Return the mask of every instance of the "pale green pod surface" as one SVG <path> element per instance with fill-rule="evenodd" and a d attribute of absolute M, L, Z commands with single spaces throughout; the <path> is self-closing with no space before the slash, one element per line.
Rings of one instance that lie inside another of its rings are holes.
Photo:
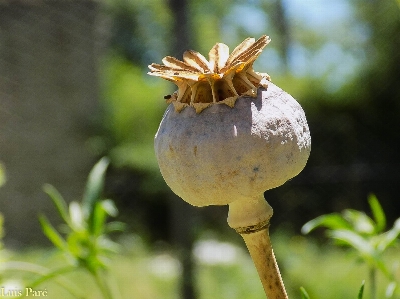
<path fill-rule="evenodd" d="M 195 206 L 224 205 L 240 199 L 250 199 L 258 197 L 265 191 L 279 186 L 300 173 L 306 164 L 311 150 L 311 138 L 304 111 L 295 99 L 269 81 L 267 89 L 259 88 L 256 97 L 241 96 L 237 99 L 233 108 L 226 105 L 214 104 L 199 113 L 189 106 L 178 112 L 172 104 L 167 108 L 155 137 L 155 151 L 161 173 L 169 187 L 185 201 Z"/>

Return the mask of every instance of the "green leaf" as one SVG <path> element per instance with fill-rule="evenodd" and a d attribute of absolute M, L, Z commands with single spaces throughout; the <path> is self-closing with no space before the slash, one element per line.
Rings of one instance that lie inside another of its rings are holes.
<path fill-rule="evenodd" d="M 97 249 L 102 251 L 102 252 L 106 254 L 113 253 L 118 253 L 120 250 L 120 246 L 118 243 L 114 242 L 106 237 L 101 237 L 97 239 Z"/>
<path fill-rule="evenodd" d="M 93 214 L 92 228 L 91 233 L 92 231 L 93 235 L 97 236 L 103 233 L 106 219 L 107 218 L 107 214 L 103 207 L 102 208 L 101 202 L 97 202 L 95 206 L 95 208 Z"/>
<path fill-rule="evenodd" d="M 77 231 L 82 231 L 85 227 L 85 221 L 83 213 L 82 208 L 78 202 L 72 201 L 69 206 L 70 222 L 70 226 L 72 230 Z"/>
<path fill-rule="evenodd" d="M 114 202 L 110 199 L 107 199 L 100 202 L 100 205 L 105 212 L 110 216 L 115 217 L 118 215 L 118 210 Z"/>
<path fill-rule="evenodd" d="M 376 223 L 376 232 L 381 232 L 385 229 L 386 225 L 386 217 L 381 205 L 380 204 L 377 198 L 374 194 L 370 194 L 368 198 L 368 200 L 374 219 Z"/>
<path fill-rule="evenodd" d="M 377 249 L 381 252 L 385 251 L 388 247 L 394 244 L 400 234 L 400 218 L 399 218 L 395 221 L 394 225 L 391 230 L 387 231 L 387 232 L 380 235 L 379 236 L 381 239 L 377 247 Z"/>
<path fill-rule="evenodd" d="M 42 229 L 43 232 L 52 243 L 58 248 L 64 251 L 68 251 L 68 246 L 66 242 L 43 214 L 39 218 L 39 219 Z"/>
<path fill-rule="evenodd" d="M 79 232 L 73 232 L 68 235 L 67 241 L 69 253 L 75 258 L 78 260 L 83 260 L 88 258 L 90 254 L 90 252 L 92 248 L 90 239 L 88 235 L 87 231 L 81 231 Z"/>
<path fill-rule="evenodd" d="M 124 231 L 126 227 L 125 223 L 117 221 L 113 221 L 106 224 L 105 229 L 105 233 L 115 232 L 116 231 L 120 231 L 120 232 Z"/>
<path fill-rule="evenodd" d="M 108 215 L 115 217 L 118 213 L 118 211 L 113 201 L 109 199 L 107 199 L 96 203 L 93 215 L 93 226 L 92 233 L 95 235 L 99 235 L 103 233 L 105 229 L 105 225 L 106 221 Z"/>
<path fill-rule="evenodd" d="M 96 201 L 98 201 L 101 195 L 104 185 L 105 173 L 107 168 L 109 164 L 109 160 L 105 157 L 98 162 L 96 164 L 93 168 L 89 174 L 88 179 L 85 190 L 82 204 L 86 217 L 89 218 L 94 209 L 94 205 Z"/>
<path fill-rule="evenodd" d="M 354 230 L 359 233 L 364 234 L 371 236 L 375 233 L 376 229 L 375 224 L 371 218 L 369 217 L 363 212 L 351 209 L 347 209 L 343 211 L 343 216 L 348 222 L 352 224 Z"/>
<path fill-rule="evenodd" d="M 55 187 L 49 184 L 45 184 L 43 187 L 44 192 L 50 197 L 56 207 L 57 210 L 59 214 L 62 218 L 67 224 L 70 224 L 70 222 L 67 205 L 61 194 L 59 193 Z"/>
<path fill-rule="evenodd" d="M 357 299 L 362 299 L 364 290 L 365 280 L 363 280 L 361 285 L 360 290 L 359 290 Z"/>
<path fill-rule="evenodd" d="M 347 221 L 339 214 L 335 213 L 331 214 L 329 214 L 320 216 L 314 219 L 309 221 L 305 224 L 303 226 L 301 230 L 302 234 L 307 234 L 313 230 L 318 227 L 325 227 L 331 229 L 347 229 L 351 228 L 351 227 Z"/>
<path fill-rule="evenodd" d="M 373 246 L 366 240 L 361 236 L 355 232 L 348 230 L 333 230 L 328 232 L 328 235 L 332 238 L 339 240 L 347 245 L 352 247 L 358 251 L 361 256 L 370 261 L 375 259 L 375 252 Z"/>
<path fill-rule="evenodd" d="M 303 299 L 310 299 L 309 295 L 308 294 L 304 288 L 302 287 L 300 287 L 301 297 Z"/>

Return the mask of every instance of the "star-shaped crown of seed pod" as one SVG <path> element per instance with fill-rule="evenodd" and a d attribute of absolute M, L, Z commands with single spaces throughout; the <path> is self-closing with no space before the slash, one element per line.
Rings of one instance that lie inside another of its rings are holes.
<path fill-rule="evenodd" d="M 267 83 L 270 79 L 268 74 L 255 72 L 253 69 L 253 64 L 264 48 L 270 41 L 269 36 L 263 35 L 256 42 L 254 38 L 247 38 L 233 50 L 229 56 L 229 47 L 222 43 L 215 44 L 209 53 L 209 61 L 202 55 L 198 52 L 191 50 L 184 52 L 182 61 L 170 56 L 163 58 L 163 65 L 153 63 L 149 66 L 150 70 L 149 75 L 158 76 L 174 83 L 178 86 L 178 90 L 174 93 L 165 97 L 168 103 L 173 103 L 177 112 L 188 106 L 193 106 L 197 113 L 214 104 L 218 104 L 222 103 L 227 105 L 233 107 L 238 97 L 243 95 L 255 97 L 257 94 L 257 87 L 261 87 L 267 88 Z"/>

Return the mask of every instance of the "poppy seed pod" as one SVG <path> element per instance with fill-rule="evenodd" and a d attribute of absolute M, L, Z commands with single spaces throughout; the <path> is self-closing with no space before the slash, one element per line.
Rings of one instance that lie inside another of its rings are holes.
<path fill-rule="evenodd" d="M 155 150 L 161 172 L 166 182 L 175 193 L 190 204 L 197 206 L 224 205 L 236 200 L 255 198 L 267 190 L 281 185 L 298 174 L 305 166 L 310 150 L 310 137 L 304 113 L 299 104 L 289 95 L 270 82 L 267 89 L 259 88 L 257 97 L 242 96 L 237 99 L 233 108 L 223 105 L 213 105 L 197 114 L 194 108 L 189 107 L 177 112 L 171 105 L 164 115 L 155 139 Z"/>
<path fill-rule="evenodd" d="M 269 220 L 272 215 L 272 209 L 264 199 L 263 192 L 281 185 L 298 174 L 305 166 L 311 150 L 311 138 L 304 111 L 294 98 L 272 83 L 268 74 L 253 71 L 253 63 L 270 40 L 266 35 L 256 41 L 251 38 L 246 39 L 230 53 L 226 45 L 218 43 L 210 50 L 208 62 L 200 53 L 191 50 L 184 53 L 182 61 L 168 56 L 163 59 L 163 65 L 155 64 L 150 65 L 150 75 L 158 76 L 173 82 L 178 86 L 178 91 L 166 97 L 169 106 L 164 115 L 155 138 L 155 151 L 160 170 L 166 182 L 173 192 L 189 203 L 196 206 L 221 205 L 229 205 L 228 224 L 242 235 L 255 263 L 268 298 L 287 298 L 271 248 L 268 233 Z"/>

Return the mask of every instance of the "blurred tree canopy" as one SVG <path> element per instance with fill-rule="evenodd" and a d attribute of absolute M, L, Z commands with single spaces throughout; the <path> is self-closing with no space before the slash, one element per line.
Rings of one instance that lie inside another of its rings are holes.
<path fill-rule="evenodd" d="M 265 196 L 276 211 L 275 223 L 286 224 L 298 231 L 306 221 L 318 215 L 349 207 L 367 209 L 366 195 L 370 192 L 377 194 L 385 210 L 389 211 L 389 221 L 395 219 L 400 204 L 396 199 L 399 192 L 400 142 L 398 138 L 400 103 L 400 8 L 397 0 L 342 0 L 333 2 L 315 1 L 250 0 L 246 1 L 230 0 L 197 0 L 177 1 L 185 4 L 188 12 L 185 28 L 174 27 L 172 10 L 181 9 L 176 1 L 146 0 L 108 0 L 105 10 L 112 21 L 112 33 L 109 50 L 103 59 L 102 72 L 105 119 L 104 125 L 106 150 L 111 156 L 116 173 L 111 190 L 126 199 L 125 204 L 145 199 L 155 205 L 162 205 L 169 192 L 158 172 L 153 150 L 153 138 L 165 107 L 163 96 L 174 90 L 172 84 L 146 76 L 148 63 L 160 61 L 166 55 L 181 57 L 176 43 L 195 49 L 204 54 L 217 42 L 224 42 L 232 48 L 248 36 L 258 37 L 263 34 L 269 34 L 272 40 L 255 65 L 256 70 L 269 73 L 275 83 L 293 95 L 302 105 L 307 115 L 313 140 L 313 146 L 309 163 L 301 174 L 283 186 L 266 192 Z M 188 39 L 184 33 L 187 29 Z"/>

